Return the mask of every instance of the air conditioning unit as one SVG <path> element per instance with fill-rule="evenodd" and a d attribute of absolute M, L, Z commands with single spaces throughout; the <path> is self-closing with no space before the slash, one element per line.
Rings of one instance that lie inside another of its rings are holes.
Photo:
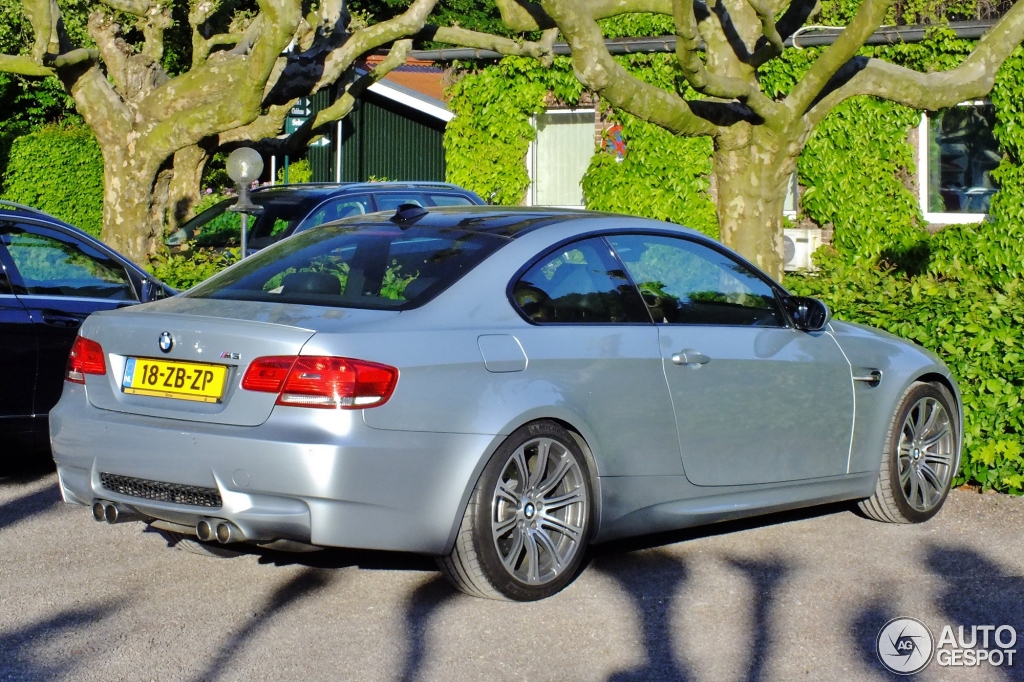
<path fill-rule="evenodd" d="M 807 270 L 814 270 L 811 255 L 822 245 L 821 230 L 817 228 L 809 229 L 784 229 L 784 270 L 788 271 Z"/>

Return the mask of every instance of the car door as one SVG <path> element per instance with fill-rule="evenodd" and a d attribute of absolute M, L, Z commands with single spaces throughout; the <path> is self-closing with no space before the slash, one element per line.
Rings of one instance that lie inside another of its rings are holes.
<path fill-rule="evenodd" d="M 13 267 L 4 247 L 0 244 L 0 386 L 0 420 L 32 416 L 38 356 L 36 340 L 30 315 L 24 305 L 14 294 L 11 274 Z"/>
<path fill-rule="evenodd" d="M 511 291 L 514 303 L 531 325 L 515 333 L 529 361 L 527 375 L 536 377 L 532 389 L 549 393 L 548 399 L 584 419 L 596 436 L 602 453 L 601 476 L 678 476 L 682 474 L 674 421 L 658 352 L 658 334 L 637 293 L 603 239 L 594 237 L 562 245 L 536 259 L 515 281 Z"/>
<path fill-rule="evenodd" d="M 44 415 L 55 405 L 61 394 L 68 355 L 81 324 L 90 313 L 138 302 L 136 294 L 125 267 L 112 257 L 88 242 L 58 228 L 27 221 L 7 221 L 0 224 L 0 239 L 12 264 L 11 280 L 18 292 L 15 296 L 24 306 L 33 323 L 38 353 L 36 387 L 32 411 Z"/>
<path fill-rule="evenodd" d="M 841 475 L 848 470 L 854 411 L 851 368 L 845 356 L 829 332 L 806 333 L 790 327 L 773 288 L 760 274 L 725 253 L 697 241 L 674 236 L 650 234 L 628 234 L 608 238 L 638 287 L 658 327 L 662 360 L 675 411 L 684 469 L 688 479 L 696 485 L 715 486 L 781 482 Z"/>

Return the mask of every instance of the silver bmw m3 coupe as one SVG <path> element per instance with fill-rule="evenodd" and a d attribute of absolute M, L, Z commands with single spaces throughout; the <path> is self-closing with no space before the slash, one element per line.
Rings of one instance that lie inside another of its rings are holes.
<path fill-rule="evenodd" d="M 821 302 L 793 295 L 720 244 L 683 227 L 627 216 L 535 208 L 404 208 L 334 223 L 291 237 L 174 298 L 89 316 L 72 351 L 62 398 L 50 415 L 52 447 L 65 502 L 90 506 L 97 521 L 140 521 L 210 551 L 235 542 L 285 548 L 342 547 L 409 551 L 437 556 L 440 569 L 461 590 L 478 596 L 526 601 L 544 598 L 565 587 L 579 570 L 587 544 L 830 501 L 855 500 L 869 518 L 898 523 L 926 521 L 942 506 L 961 455 L 962 411 L 956 382 L 941 361 L 926 351 L 882 332 L 832 320 Z"/>

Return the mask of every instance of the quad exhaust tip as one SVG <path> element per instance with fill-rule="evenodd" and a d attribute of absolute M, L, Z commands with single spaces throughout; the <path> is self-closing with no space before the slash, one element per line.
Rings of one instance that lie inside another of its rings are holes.
<path fill-rule="evenodd" d="M 205 542 L 218 542 L 222 544 L 227 544 L 245 540 L 244 536 L 239 528 L 228 521 L 216 519 L 201 519 L 196 526 L 196 535 L 199 540 Z"/>
<path fill-rule="evenodd" d="M 135 511 L 108 501 L 98 500 L 92 504 L 92 513 L 94 518 L 97 522 L 101 522 L 105 521 L 109 524 L 114 524 L 139 520 L 140 516 Z"/>

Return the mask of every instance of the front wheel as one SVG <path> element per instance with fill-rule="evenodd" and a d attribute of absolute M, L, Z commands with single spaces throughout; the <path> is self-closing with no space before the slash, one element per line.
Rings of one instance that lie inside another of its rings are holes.
<path fill-rule="evenodd" d="M 958 415 L 953 397 L 947 389 L 940 385 L 920 382 L 912 385 L 901 399 L 889 431 L 876 490 L 870 498 L 858 504 L 864 515 L 879 521 L 897 523 L 920 523 L 933 517 L 943 505 L 959 465 L 960 444 Z"/>
<path fill-rule="evenodd" d="M 483 471 L 471 495 L 452 553 L 438 560 L 439 569 L 459 589 L 469 594 L 486 598 L 531 601 L 548 597 L 563 589 L 574 577 L 581 563 L 590 532 L 592 511 L 592 487 L 585 457 L 571 433 L 553 422 L 543 421 L 529 424 L 512 433 L 498 449 Z"/>

